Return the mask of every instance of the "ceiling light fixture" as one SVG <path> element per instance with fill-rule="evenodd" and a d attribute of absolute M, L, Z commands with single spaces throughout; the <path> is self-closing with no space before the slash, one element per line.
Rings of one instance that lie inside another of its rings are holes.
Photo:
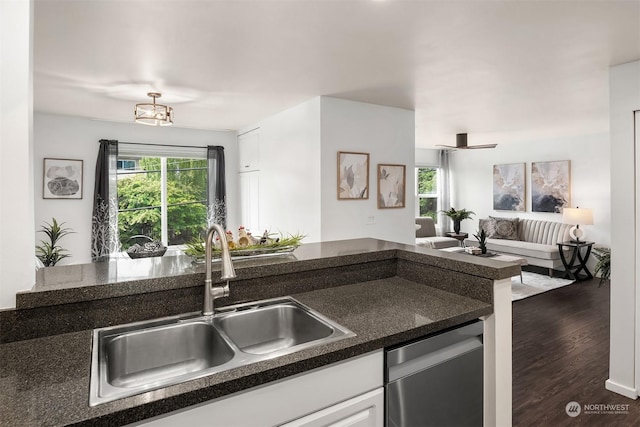
<path fill-rule="evenodd" d="M 151 92 L 146 94 L 153 99 L 153 103 L 142 103 L 136 104 L 134 113 L 135 115 L 135 122 L 147 125 L 160 126 L 169 126 L 173 124 L 173 108 L 162 104 L 156 104 L 156 99 L 161 97 L 161 93 Z"/>
<path fill-rule="evenodd" d="M 444 147 L 452 149 L 478 149 L 495 148 L 498 144 L 490 144 L 470 146 L 467 143 L 467 133 L 461 133 L 456 135 L 456 146 L 440 145 L 441 144 L 436 145 L 439 146 Z"/>

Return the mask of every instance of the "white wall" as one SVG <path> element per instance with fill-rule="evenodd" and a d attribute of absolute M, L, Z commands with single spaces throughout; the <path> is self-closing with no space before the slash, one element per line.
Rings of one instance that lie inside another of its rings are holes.
<path fill-rule="evenodd" d="M 31 288 L 35 282 L 35 268 L 32 183 L 32 156 L 33 144 L 32 139 L 33 99 L 32 44 L 33 0 L 26 1 L 0 1 L 0 308 L 15 307 L 15 295 L 17 291 Z"/>
<path fill-rule="evenodd" d="M 316 97 L 304 103 L 268 118 L 240 132 L 260 127 L 260 223 L 274 231 L 306 234 L 305 243 L 363 237 L 372 237 L 406 243 L 414 242 L 413 198 L 414 136 L 414 112 L 405 110 L 326 97 Z M 337 201 L 337 151 L 353 151 L 370 153 L 370 196 L 368 200 Z M 403 164 L 407 165 L 407 206 L 401 209 L 378 209 L 376 199 L 376 170 L 378 163 Z"/>
<path fill-rule="evenodd" d="M 478 225 L 478 219 L 493 216 L 517 217 L 562 222 L 562 214 L 531 212 L 530 183 L 531 162 L 540 161 L 571 160 L 571 207 L 593 208 L 594 226 L 584 226 L 588 240 L 595 241 L 597 245 L 610 246 L 611 215 L 610 198 L 611 183 L 610 146 L 608 133 L 570 138 L 563 138 L 500 144 L 495 149 L 477 150 L 459 150 L 452 153 L 450 163 L 452 171 L 452 206 L 474 211 L 476 215 L 470 220 L 462 221 L 462 231 L 472 234 L 476 232 Z M 493 211 L 492 192 L 492 174 L 493 164 L 526 163 L 526 212 Z"/>
<path fill-rule="evenodd" d="M 370 237 L 410 244 L 415 243 L 414 208 L 415 122 L 413 111 L 326 97 L 322 97 L 322 185 L 320 189 L 322 196 L 322 241 L 364 237 Z M 368 200 L 337 200 L 337 154 L 338 150 L 370 153 L 369 181 L 370 189 Z M 405 208 L 377 209 L 377 167 L 378 163 L 389 164 L 406 164 L 406 204 Z"/>
<path fill-rule="evenodd" d="M 259 213 L 261 226 L 275 233 L 306 235 L 303 243 L 319 242 L 321 237 L 320 214 L 320 196 L 318 190 L 320 186 L 320 98 L 316 97 L 304 103 L 274 115 L 246 129 L 260 128 L 259 155 L 260 170 L 259 175 Z M 252 230 L 253 235 L 259 234 Z"/>
<path fill-rule="evenodd" d="M 100 139 L 110 139 L 128 142 L 199 146 L 220 145 L 225 147 L 229 228 L 237 230 L 237 145 L 235 132 L 222 132 L 187 129 L 173 127 L 156 127 L 130 123 L 122 123 L 92 120 L 83 118 L 37 113 L 34 118 L 34 179 L 32 191 L 35 196 L 35 230 L 39 230 L 44 222 L 50 222 L 53 216 L 59 222 L 63 222 L 76 233 L 66 236 L 60 244 L 71 253 L 71 257 L 61 261 L 60 265 L 75 263 L 91 262 L 90 253 L 91 219 L 95 177 L 95 169 Z M 51 158 L 83 159 L 83 199 L 78 200 L 43 199 L 43 158 Z M 42 233 L 36 233 L 35 238 L 36 242 L 45 237 Z"/>
<path fill-rule="evenodd" d="M 433 149 L 415 148 L 415 165 L 420 166 L 439 167 L 439 155 L 440 149 Z"/>
<path fill-rule="evenodd" d="M 617 66 L 610 68 L 610 124 L 611 146 L 611 208 L 614 213 L 614 220 L 611 228 L 612 252 L 610 336 L 610 353 L 609 378 L 606 383 L 607 389 L 635 398 L 640 384 L 640 363 L 638 351 L 640 340 L 638 324 L 638 288 L 637 279 L 638 257 L 637 247 L 639 239 L 637 225 L 638 220 L 637 211 L 638 195 L 634 188 L 636 177 L 636 150 L 634 139 L 633 110 L 640 110 L 640 61 Z"/>

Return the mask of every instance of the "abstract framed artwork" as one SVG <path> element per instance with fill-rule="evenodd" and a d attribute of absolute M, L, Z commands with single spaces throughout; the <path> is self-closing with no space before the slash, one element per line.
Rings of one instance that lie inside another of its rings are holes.
<path fill-rule="evenodd" d="M 369 198 L 369 153 L 345 152 L 338 152 L 337 167 L 338 172 L 337 181 L 337 196 L 338 200 L 363 200 Z"/>
<path fill-rule="evenodd" d="M 563 207 L 570 206 L 570 160 L 562 161 L 531 162 L 531 190 L 532 212 L 546 212 L 561 213 Z"/>
<path fill-rule="evenodd" d="M 404 208 L 406 204 L 405 200 L 406 178 L 406 165 L 384 164 L 378 164 L 377 168 L 378 206 L 379 209 L 392 208 Z"/>
<path fill-rule="evenodd" d="M 43 171 L 43 199 L 83 199 L 83 160 L 79 160 L 52 158 L 44 158 Z"/>
<path fill-rule="evenodd" d="M 525 163 L 517 163 L 513 164 L 493 165 L 493 209 L 496 210 L 525 212 Z"/>

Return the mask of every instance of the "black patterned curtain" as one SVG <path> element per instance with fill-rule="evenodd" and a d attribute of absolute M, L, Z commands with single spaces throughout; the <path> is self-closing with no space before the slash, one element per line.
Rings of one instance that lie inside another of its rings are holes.
<path fill-rule="evenodd" d="M 109 255 L 119 250 L 119 244 L 117 218 L 118 207 L 117 202 L 117 179 L 116 175 L 117 169 L 118 141 L 112 140 L 101 140 L 96 165 L 93 211 L 92 220 L 91 255 L 94 262 L 108 259 Z"/>
<path fill-rule="evenodd" d="M 226 219 L 227 219 L 226 196 L 225 162 L 224 153 L 224 147 L 220 146 L 207 146 L 208 173 L 208 209 L 207 226 L 209 227 L 215 223 L 219 224 L 225 229 L 227 228 Z"/>

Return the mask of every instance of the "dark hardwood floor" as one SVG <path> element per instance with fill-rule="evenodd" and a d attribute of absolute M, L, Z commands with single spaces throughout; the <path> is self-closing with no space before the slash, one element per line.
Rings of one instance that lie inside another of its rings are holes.
<path fill-rule="evenodd" d="M 608 282 L 598 288 L 599 278 L 571 285 L 521 300 L 513 302 L 513 426 L 640 426 L 640 399 L 635 401 L 606 390 L 604 384 L 608 376 L 609 340 L 609 316 L 610 286 Z M 575 417 L 569 417 L 565 411 L 566 405 L 573 400 L 582 406 L 615 404 L 628 405 L 628 412 L 619 414 L 582 413 Z"/>

